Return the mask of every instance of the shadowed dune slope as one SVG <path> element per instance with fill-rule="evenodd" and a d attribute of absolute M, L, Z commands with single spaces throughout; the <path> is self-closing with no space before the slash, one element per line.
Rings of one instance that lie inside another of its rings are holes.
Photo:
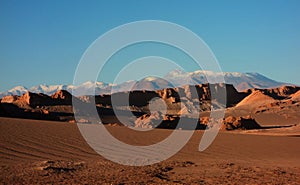
<path fill-rule="evenodd" d="M 298 91 L 294 94 L 293 94 L 290 96 L 293 101 L 300 101 L 300 90 Z"/>

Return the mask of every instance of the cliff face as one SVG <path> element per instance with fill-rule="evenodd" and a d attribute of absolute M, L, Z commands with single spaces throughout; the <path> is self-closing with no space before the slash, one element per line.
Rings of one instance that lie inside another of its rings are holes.
<path fill-rule="evenodd" d="M 97 105 L 111 108 L 113 103 L 115 106 L 124 107 L 129 106 L 134 109 L 139 108 L 147 112 L 147 107 L 150 101 L 156 98 L 163 99 L 168 109 L 171 114 L 179 113 L 183 111 L 188 112 L 187 106 L 192 107 L 190 106 L 198 107 L 196 111 L 205 111 L 210 109 L 211 101 L 214 101 L 214 106 L 221 107 L 225 104 L 228 107 L 232 107 L 238 104 L 246 97 L 256 91 L 278 97 L 289 96 L 299 89 L 296 87 L 281 87 L 283 88 L 257 90 L 253 89 L 243 92 L 238 92 L 233 85 L 227 84 L 200 84 L 195 86 L 188 85 L 176 88 L 169 88 L 153 91 L 142 91 L 120 92 L 112 94 L 95 96 L 95 101 Z M 66 105 L 72 105 L 72 95 L 68 92 L 64 90 L 60 90 L 50 96 L 28 92 L 21 96 L 7 96 L 2 99 L 2 103 L 12 103 L 22 108 L 33 108 L 45 106 Z M 90 96 L 85 96 L 80 98 L 86 102 L 90 102 L 94 99 Z M 217 97 L 222 93 L 226 94 L 226 103 L 224 97 Z M 216 99 L 211 100 L 213 96 Z"/>
<path fill-rule="evenodd" d="M 120 92 L 111 94 L 95 96 L 95 102 L 100 105 L 107 106 L 112 106 L 112 99 L 114 99 L 114 104 L 118 106 L 127 106 L 125 105 L 140 107 L 147 106 L 150 100 L 157 98 L 161 98 L 169 105 L 174 105 L 181 102 L 187 102 L 187 101 L 195 103 L 207 103 L 211 102 L 212 95 L 217 98 L 216 101 L 218 101 L 218 94 L 222 93 L 226 93 L 226 107 L 231 107 L 243 102 L 249 99 L 253 96 L 266 97 L 276 99 L 284 99 L 288 98 L 297 99 L 295 94 L 300 90 L 300 87 L 292 86 L 287 86 L 271 89 L 252 89 L 242 92 L 238 92 L 233 85 L 227 84 L 201 84 L 193 86 L 189 85 L 181 87 L 173 88 L 169 88 L 153 91 L 142 91 Z M 12 103 L 20 107 L 26 108 L 30 107 L 34 108 L 38 106 L 70 105 L 72 105 L 72 96 L 68 91 L 60 90 L 50 96 L 40 93 L 36 94 L 36 93 L 27 92 L 21 96 L 6 96 L 1 99 L 1 103 Z M 91 96 L 83 96 L 82 99 L 87 102 L 91 101 Z M 264 99 L 263 97 L 258 99 Z"/>
<path fill-rule="evenodd" d="M 62 90 L 55 92 L 52 96 L 50 96 L 40 93 L 35 93 L 27 92 L 21 96 L 7 96 L 2 99 L 1 103 L 11 103 L 16 105 L 21 108 L 33 108 L 45 106 L 64 105 L 72 105 L 72 96 L 69 92 Z"/>
<path fill-rule="evenodd" d="M 22 96 L 19 98 L 18 98 L 17 102 L 21 104 L 27 104 L 31 107 L 44 106 L 48 106 L 53 105 L 55 104 L 55 100 L 54 100 L 50 97 L 46 95 L 41 93 L 37 94 L 35 93 L 27 92 Z"/>
<path fill-rule="evenodd" d="M 129 104 L 135 106 L 146 106 L 150 100 L 156 97 L 165 100 L 167 104 L 175 104 L 181 101 L 187 100 L 193 102 L 211 102 L 212 92 L 215 96 L 218 102 L 218 94 L 222 93 L 226 94 L 226 107 L 233 106 L 239 102 L 249 94 L 249 92 L 238 92 L 232 85 L 224 84 L 201 84 L 195 86 L 187 85 L 182 87 L 174 88 L 167 88 L 162 90 L 150 91 L 140 91 L 124 92 L 116 93 L 112 95 L 100 95 L 95 97 L 96 104 L 100 104 L 108 106 L 112 105 L 111 99 L 113 98 L 115 103 L 120 106 L 128 104 L 128 97 L 129 99 Z M 220 97 L 220 100 L 223 101 L 223 97 Z M 225 103 L 224 101 L 219 103 Z"/>
<path fill-rule="evenodd" d="M 8 95 L 10 96 L 6 96 L 1 99 L 1 103 L 12 103 L 18 99 L 18 96 L 14 95 Z"/>
<path fill-rule="evenodd" d="M 176 122 L 182 117 L 186 119 L 188 125 L 189 119 L 198 117 L 200 112 L 210 111 L 212 106 L 217 109 L 227 107 L 227 112 L 233 111 L 235 117 L 244 116 L 239 113 L 236 115 L 241 109 L 244 114 L 254 113 L 253 114 L 266 112 L 270 110 L 274 112 L 283 110 L 287 107 L 294 110 L 295 105 L 300 107 L 300 87 L 292 86 L 284 86 L 279 88 L 269 89 L 252 89 L 242 92 L 238 92 L 233 85 L 227 84 L 200 84 L 194 86 L 188 85 L 181 87 L 150 91 L 143 90 L 127 92 L 120 92 L 112 94 L 93 96 L 83 96 L 79 98 L 72 96 L 69 92 L 62 90 L 58 91 L 50 96 L 39 93 L 39 94 L 28 92 L 20 96 L 6 96 L 1 99 L 0 116 L 19 117 L 35 119 L 66 120 L 74 119 L 72 101 L 76 101 L 82 104 L 81 111 L 88 114 L 91 103 L 93 105 L 95 101 L 99 115 L 103 118 L 102 123 L 119 123 L 114 111 L 113 107 L 122 112 L 122 115 L 129 115 L 128 112 L 135 115 L 127 119 L 129 125 L 138 125 L 138 127 L 153 127 L 155 120 L 159 118 L 152 113 L 157 112 L 163 123 L 160 128 L 173 128 Z M 228 128 L 239 127 L 236 123 L 227 123 Z M 226 94 L 226 100 L 218 97 L 222 93 Z M 242 119 L 239 124 L 243 127 L 244 119 Z M 201 124 L 196 127 L 202 128 Z M 138 117 L 139 121 L 135 122 Z"/>
<path fill-rule="evenodd" d="M 1 101 L 1 107 L 0 112 L 1 110 L 0 116 L 14 117 L 34 119 L 59 120 L 65 120 L 66 117 L 73 117 L 72 108 L 72 95 L 66 91 L 58 91 L 51 96 L 40 93 L 36 94 L 38 93 L 27 92 L 21 96 L 8 96 L 4 97 Z"/>
<path fill-rule="evenodd" d="M 264 94 L 269 96 L 275 99 L 279 99 L 278 100 L 287 98 L 292 95 L 299 91 L 300 89 L 300 87 L 296 86 L 282 86 L 282 87 L 267 89 L 259 89 L 255 88 L 244 91 L 245 93 L 249 93 L 250 94 L 255 91 L 259 91 Z"/>
<path fill-rule="evenodd" d="M 280 87 L 271 89 L 267 89 L 263 90 L 264 93 L 276 99 L 282 99 L 286 98 L 291 95 L 295 93 L 300 90 L 300 87 L 294 86 L 284 86 Z"/>

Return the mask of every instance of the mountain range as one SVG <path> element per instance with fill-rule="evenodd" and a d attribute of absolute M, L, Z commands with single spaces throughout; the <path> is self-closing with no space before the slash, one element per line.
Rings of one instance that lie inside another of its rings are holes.
<path fill-rule="evenodd" d="M 60 90 L 66 90 L 76 95 L 94 95 L 93 89 L 95 88 L 95 94 L 108 94 L 112 92 L 119 92 L 131 90 L 156 90 L 165 88 L 176 87 L 186 85 L 203 84 L 208 83 L 207 76 L 215 80 L 209 83 L 216 83 L 221 82 L 221 77 L 224 76 L 225 83 L 229 84 L 233 84 L 235 88 L 239 91 L 243 91 L 247 89 L 254 88 L 262 89 L 267 88 L 272 88 L 281 86 L 288 85 L 287 83 L 279 82 L 268 78 L 258 73 L 249 73 L 227 72 L 222 73 L 220 72 L 204 71 L 200 70 L 192 72 L 186 72 L 179 70 L 174 70 L 165 75 L 163 78 L 155 77 L 147 77 L 138 81 L 133 80 L 124 82 L 120 84 L 115 84 L 100 82 L 96 82 L 88 81 L 77 86 L 71 85 L 39 85 L 28 88 L 21 86 L 17 86 L 9 90 L 4 92 L 0 92 L 0 98 L 9 95 L 16 95 L 20 96 L 28 91 L 36 93 L 41 93 L 45 94 L 50 95 Z"/>

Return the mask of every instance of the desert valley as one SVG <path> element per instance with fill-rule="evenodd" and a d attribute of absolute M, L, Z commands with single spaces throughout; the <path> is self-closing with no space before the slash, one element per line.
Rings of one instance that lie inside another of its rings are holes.
<path fill-rule="evenodd" d="M 300 175 L 300 87 L 289 85 L 271 88 L 251 88 L 238 91 L 232 84 L 211 84 L 187 85 L 157 90 L 137 90 L 92 96 L 88 95 L 74 96 L 66 90 L 59 90 L 51 95 L 28 92 L 21 95 L 9 95 L 2 97 L 0 107 L 1 146 L 0 151 L 1 162 L 0 173 L 0 181 L 5 184 L 59 183 L 70 184 L 188 184 L 247 184 L 298 184 Z M 121 141 L 133 145 L 150 145 L 162 140 L 172 133 L 173 129 L 189 130 L 193 121 L 197 122 L 196 130 L 187 145 L 178 153 L 169 159 L 160 163 L 141 167 L 125 166 L 114 163 L 100 156 L 87 144 L 76 126 L 76 122 L 87 124 L 94 124 L 93 118 L 88 116 L 86 106 L 94 103 L 102 122 L 110 133 Z M 210 95 L 222 88 L 226 89 L 225 117 L 221 122 L 220 132 L 210 147 L 202 152 L 197 151 L 198 145 L 205 130 L 209 128 L 215 120 L 209 119 L 211 108 L 220 109 L 224 106 L 219 102 L 213 102 Z M 80 120 L 75 120 L 74 111 L 87 115 Z M 83 110 L 73 110 L 72 102 L 80 104 Z M 180 119 L 186 120 L 182 128 L 176 128 L 177 124 Z M 121 122 L 115 115 L 116 109 L 119 114 L 124 115 Z M 130 128 L 152 129 L 144 132 L 137 131 Z M 128 96 L 129 104 L 123 102 Z M 113 104 L 112 98 L 119 100 Z"/>
<path fill-rule="evenodd" d="M 66 0 L 22 1 L 0 0 L 0 75 L 0 185 L 69 184 L 129 185 L 133 184 L 202 185 L 300 185 L 300 80 L 299 75 L 300 61 L 300 0 L 200 1 L 120 0 L 108 1 L 100 0 L 78 1 Z"/>

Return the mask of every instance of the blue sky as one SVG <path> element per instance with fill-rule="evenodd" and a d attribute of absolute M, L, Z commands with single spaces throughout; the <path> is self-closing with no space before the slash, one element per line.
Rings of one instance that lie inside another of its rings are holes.
<path fill-rule="evenodd" d="M 0 0 L 0 58 L 1 66 L 0 91 L 6 90 L 18 85 L 29 87 L 40 84 L 71 84 L 76 67 L 83 53 L 92 42 L 101 35 L 115 27 L 129 22 L 143 20 L 161 20 L 173 22 L 186 27 L 200 36 L 209 46 L 216 56 L 223 70 L 231 72 L 258 72 L 275 80 L 300 84 L 300 0 L 269 0 L 257 1 L 253 0 L 243 1 L 207 1 L 145 0 L 139 1 L 121 0 L 117 1 L 111 0 L 88 1 L 70 0 L 29 0 L 25 1 L 17 0 Z M 105 74 L 104 81 L 110 81 L 109 73 Z"/>

